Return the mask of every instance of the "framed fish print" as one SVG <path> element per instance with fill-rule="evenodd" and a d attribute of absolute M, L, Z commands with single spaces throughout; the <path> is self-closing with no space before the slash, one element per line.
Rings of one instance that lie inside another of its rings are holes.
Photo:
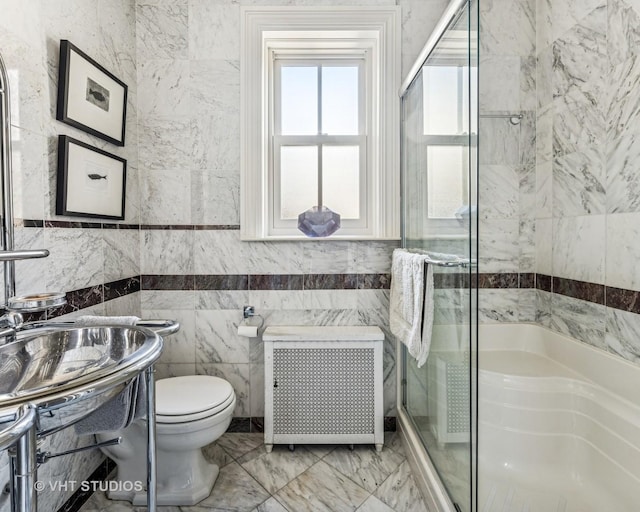
<path fill-rule="evenodd" d="M 127 85 L 67 40 L 60 40 L 60 60 L 56 119 L 119 146 L 124 146 L 125 142 L 126 112 L 127 96 L 128 89 Z"/>
<path fill-rule="evenodd" d="M 60 135 L 58 139 L 58 157 L 56 211 L 56 215 L 74 216 L 123 220 L 125 215 L 126 160 L 94 147 L 65 135 Z"/>

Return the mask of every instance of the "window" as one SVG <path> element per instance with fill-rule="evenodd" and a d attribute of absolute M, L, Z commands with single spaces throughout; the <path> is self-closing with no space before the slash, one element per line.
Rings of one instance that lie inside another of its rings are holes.
<path fill-rule="evenodd" d="M 241 158 L 241 233 L 243 239 L 304 239 L 305 235 L 298 229 L 298 215 L 321 204 L 340 214 L 340 229 L 330 238 L 347 239 L 391 239 L 399 237 L 399 172 L 398 149 L 399 130 L 398 67 L 398 12 L 396 8 L 353 9 L 349 8 L 263 8 L 245 7 L 243 11 L 243 42 L 241 68 L 242 115 L 241 132 L 242 149 Z"/>

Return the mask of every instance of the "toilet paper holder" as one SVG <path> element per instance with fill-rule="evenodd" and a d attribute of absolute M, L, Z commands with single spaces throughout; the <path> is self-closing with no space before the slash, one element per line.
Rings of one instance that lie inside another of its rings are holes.
<path fill-rule="evenodd" d="M 263 326 L 264 322 L 264 318 L 260 315 L 255 313 L 255 308 L 252 306 L 243 306 L 243 320 L 238 327 L 238 333 L 240 336 L 253 337 L 258 337 L 258 330 Z M 258 317 L 260 320 L 259 326 L 249 322 L 249 319 L 253 317 Z"/>

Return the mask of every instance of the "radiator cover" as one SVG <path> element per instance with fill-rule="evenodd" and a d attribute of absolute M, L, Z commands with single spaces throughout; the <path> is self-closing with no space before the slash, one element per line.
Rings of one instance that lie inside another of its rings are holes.
<path fill-rule="evenodd" d="M 382 446 L 383 440 L 382 379 L 382 341 L 327 340 L 289 341 L 265 341 L 265 444 L 326 443 L 370 443 Z"/>

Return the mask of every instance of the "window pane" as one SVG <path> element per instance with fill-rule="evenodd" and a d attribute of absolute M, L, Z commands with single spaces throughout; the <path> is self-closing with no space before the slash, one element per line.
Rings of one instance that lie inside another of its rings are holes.
<path fill-rule="evenodd" d="M 428 182 L 428 218 L 455 218 L 455 212 L 462 206 L 467 203 L 467 177 L 467 168 L 465 154 L 465 148 L 460 146 L 429 146 L 427 150 Z"/>
<path fill-rule="evenodd" d="M 358 86 L 358 66 L 322 66 L 322 133 L 333 135 L 357 135 L 359 130 L 358 113 L 359 109 Z"/>
<path fill-rule="evenodd" d="M 314 146 L 283 146 L 280 151 L 281 165 L 280 173 L 281 183 L 281 219 L 297 219 L 298 215 L 317 204 L 317 182 L 318 148 Z"/>
<path fill-rule="evenodd" d="M 360 215 L 360 169 L 359 154 L 360 148 L 356 146 L 323 146 L 323 204 L 341 215 L 341 219 L 358 219 Z"/>
<path fill-rule="evenodd" d="M 424 92 L 424 134 L 439 135 L 456 135 L 462 133 L 464 104 L 459 96 L 464 92 L 462 88 L 466 82 L 463 77 L 462 68 L 455 66 L 431 66 L 423 68 L 424 76 L 423 84 Z"/>
<path fill-rule="evenodd" d="M 317 78 L 318 68 L 309 66 L 281 66 L 281 135 L 315 135 L 318 131 L 318 103 Z"/>

